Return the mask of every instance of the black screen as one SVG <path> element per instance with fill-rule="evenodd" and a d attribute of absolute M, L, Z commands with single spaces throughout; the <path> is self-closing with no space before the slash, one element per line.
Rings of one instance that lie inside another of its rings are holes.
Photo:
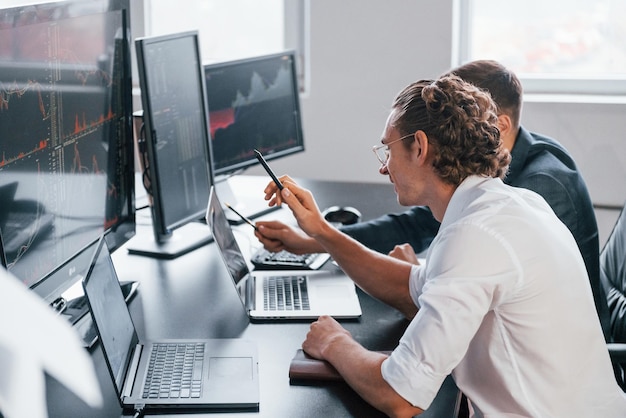
<path fill-rule="evenodd" d="M 295 57 L 292 51 L 217 64 L 204 65 L 211 136 L 211 148 L 214 174 L 227 174 L 258 163 L 253 150 L 258 150 L 269 160 L 304 150 L 299 103 L 299 95 L 295 67 Z"/>
<path fill-rule="evenodd" d="M 140 83 L 142 95 L 143 111 L 150 181 L 150 193 L 153 199 L 152 210 L 155 239 L 160 242 L 168 240 L 174 229 L 201 218 L 207 207 L 210 186 L 212 181 L 209 159 L 208 126 L 205 102 L 203 75 L 199 52 L 198 37 L 196 31 L 136 40 Z"/>
<path fill-rule="evenodd" d="M 130 360 L 131 350 L 137 346 L 138 338 L 129 311 L 126 305 L 115 269 L 106 245 L 99 241 L 90 251 L 85 251 L 89 254 L 90 260 L 83 284 L 88 301 L 101 341 L 103 350 L 106 354 L 105 358 L 112 375 L 116 391 L 119 396 L 122 392 L 124 381 Z"/>
<path fill-rule="evenodd" d="M 134 235 L 134 184 L 128 3 L 124 0 L 85 0 L 42 4 L 0 10 L 0 226 L 8 268 L 11 272 L 47 300 L 53 300 L 76 281 L 76 273 L 84 270 L 69 261 L 105 231 L 109 232 L 107 241 L 113 250 Z"/>

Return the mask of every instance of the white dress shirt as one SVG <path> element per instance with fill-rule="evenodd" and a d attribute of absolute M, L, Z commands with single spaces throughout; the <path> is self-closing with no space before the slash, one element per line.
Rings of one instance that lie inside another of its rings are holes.
<path fill-rule="evenodd" d="M 504 185 L 499 179 L 474 176 L 465 180 L 455 192 L 447 208 L 438 234 L 429 248 L 426 265 L 412 268 L 410 283 L 411 296 L 419 308 L 396 349 L 382 365 L 383 377 L 398 393 L 414 405 L 424 409 L 429 406 L 446 376 L 451 373 L 457 385 L 471 401 L 475 417 L 626 417 L 626 397 L 616 383 L 594 303 L 584 263 L 574 238 L 541 197 L 533 192 Z"/>

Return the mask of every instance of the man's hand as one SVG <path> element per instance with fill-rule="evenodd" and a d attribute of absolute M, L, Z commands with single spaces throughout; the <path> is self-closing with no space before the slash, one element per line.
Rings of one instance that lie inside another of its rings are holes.
<path fill-rule="evenodd" d="M 406 243 L 404 244 L 396 245 L 389 253 L 388 255 L 397 259 L 409 262 L 410 263 L 418 265 L 420 264 L 416 255 L 413 249 L 410 244 Z"/>
<path fill-rule="evenodd" d="M 279 221 L 257 221 L 255 224 L 257 228 L 255 232 L 255 235 L 263 245 L 266 250 L 274 252 L 285 250 L 295 254 L 304 254 L 322 252 L 323 248 L 312 238 L 308 236 L 301 230 L 285 224 Z"/>
<path fill-rule="evenodd" d="M 351 337 L 349 332 L 345 329 L 335 320 L 328 316 L 321 316 L 317 321 L 310 325 L 310 329 L 302 346 L 303 350 L 312 357 L 328 361 L 333 365 L 349 385 L 366 401 L 389 416 L 400 417 L 412 417 L 421 413 L 421 409 L 413 406 L 403 398 L 383 379 L 381 369 L 383 361 L 387 358 L 386 354 L 368 351 Z"/>
<path fill-rule="evenodd" d="M 330 345 L 333 342 L 340 338 L 345 338 L 352 339 L 350 333 L 346 330 L 335 320 L 329 316 L 320 316 L 318 320 L 312 323 L 309 331 L 304 342 L 303 341 L 302 347 L 305 352 L 313 357 L 320 359 L 325 359 L 324 352 Z"/>
<path fill-rule="evenodd" d="M 296 219 L 299 227 L 308 235 L 314 238 L 328 228 L 332 228 L 329 223 L 325 220 L 314 199 L 312 193 L 308 190 L 300 187 L 288 176 L 281 176 L 280 180 L 284 187 L 282 191 L 278 189 L 274 182 L 270 182 L 265 189 L 265 200 L 268 200 L 270 206 L 278 205 L 285 203 L 289 208 Z"/>

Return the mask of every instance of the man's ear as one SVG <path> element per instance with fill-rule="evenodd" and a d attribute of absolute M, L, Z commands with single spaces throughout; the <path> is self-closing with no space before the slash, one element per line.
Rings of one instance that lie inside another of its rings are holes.
<path fill-rule="evenodd" d="M 429 151 L 429 144 L 427 135 L 423 131 L 419 130 L 415 133 L 414 140 L 414 154 L 419 162 L 423 163 L 426 161 Z"/>
<path fill-rule="evenodd" d="M 500 131 L 501 135 L 501 136 L 505 136 L 513 128 L 512 120 L 511 120 L 510 116 L 509 116 L 505 114 L 500 114 L 502 115 L 498 115 L 497 122 L 497 126 Z"/>

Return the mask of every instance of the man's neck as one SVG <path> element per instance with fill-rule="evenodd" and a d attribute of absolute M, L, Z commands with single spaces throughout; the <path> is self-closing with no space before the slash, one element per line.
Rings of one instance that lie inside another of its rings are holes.
<path fill-rule="evenodd" d="M 518 129 L 507 132 L 502 135 L 503 146 L 510 152 L 511 152 L 515 144 L 519 130 L 519 127 Z"/>
<path fill-rule="evenodd" d="M 451 198 L 458 186 L 459 185 L 452 185 L 441 181 L 437 188 L 436 186 L 437 193 L 437 197 L 432 204 L 428 205 L 435 218 L 438 222 L 441 222 Z"/>

